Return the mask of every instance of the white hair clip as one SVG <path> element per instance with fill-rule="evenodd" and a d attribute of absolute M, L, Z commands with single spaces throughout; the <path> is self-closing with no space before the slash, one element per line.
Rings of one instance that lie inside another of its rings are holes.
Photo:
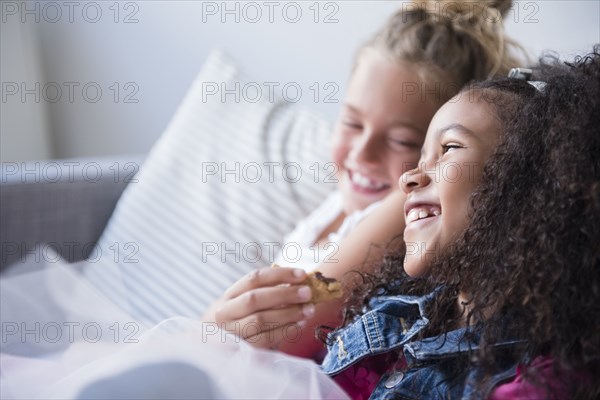
<path fill-rule="evenodd" d="M 538 91 L 542 92 L 547 83 L 540 81 L 532 81 L 530 80 L 533 73 L 533 69 L 523 68 L 512 68 L 508 75 L 509 78 L 513 78 L 526 80 L 529 84 L 535 87 Z"/>

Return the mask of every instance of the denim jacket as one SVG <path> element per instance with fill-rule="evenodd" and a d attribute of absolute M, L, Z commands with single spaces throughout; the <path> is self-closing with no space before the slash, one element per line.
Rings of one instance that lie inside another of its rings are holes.
<path fill-rule="evenodd" d="M 438 336 L 419 340 L 413 340 L 429 323 L 425 310 L 426 303 L 435 297 L 436 291 L 422 297 L 404 295 L 380 297 L 373 299 L 370 304 L 371 309 L 346 328 L 330 333 L 328 352 L 322 364 L 323 371 L 330 375 L 335 375 L 364 358 L 396 350 L 403 352 L 406 363 L 402 368 L 392 369 L 382 376 L 370 398 L 375 399 L 460 399 L 473 397 L 473 386 L 478 372 L 472 368 L 468 371 L 465 378 L 459 381 L 450 379 L 457 372 L 451 368 L 458 357 L 468 357 L 469 351 L 477 348 L 476 340 L 468 335 L 465 328 L 454 330 Z M 496 385 L 515 376 L 516 372 L 516 363 L 498 372 L 489 383 L 485 398 Z M 508 342 L 502 345 L 511 345 L 516 342 Z"/>

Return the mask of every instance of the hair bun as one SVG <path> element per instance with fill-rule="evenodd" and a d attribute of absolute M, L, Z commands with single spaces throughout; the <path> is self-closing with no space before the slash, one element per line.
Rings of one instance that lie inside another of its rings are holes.
<path fill-rule="evenodd" d="M 512 8 L 513 4 L 512 0 L 490 0 L 486 1 L 483 1 L 480 3 L 484 3 L 487 7 L 491 7 L 497 9 L 500 13 L 503 18 L 507 15 L 511 8 Z"/>
<path fill-rule="evenodd" d="M 473 14 L 493 18 L 493 13 L 488 10 L 491 9 L 495 9 L 503 19 L 507 15 L 513 4 L 513 0 L 427 0 L 422 2 L 414 1 L 422 10 L 436 10 L 441 13 L 446 12 L 453 13 L 458 15 L 473 16 Z"/>

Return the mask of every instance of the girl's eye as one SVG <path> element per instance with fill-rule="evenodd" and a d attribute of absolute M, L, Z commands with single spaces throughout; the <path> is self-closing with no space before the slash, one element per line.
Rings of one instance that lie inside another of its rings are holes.
<path fill-rule="evenodd" d="M 346 127 L 353 130 L 362 130 L 362 126 L 360 123 L 352 121 L 353 120 L 347 120 L 342 122 L 342 124 Z"/>
<path fill-rule="evenodd" d="M 457 149 L 462 148 L 462 146 L 454 143 L 449 143 L 451 144 L 444 144 L 440 147 L 442 147 L 442 154 L 444 154 L 450 151 L 456 150 Z"/>
<path fill-rule="evenodd" d="M 402 140 L 389 139 L 389 142 L 396 146 L 400 147 L 411 148 L 420 148 L 421 146 L 415 143 L 410 141 Z"/>

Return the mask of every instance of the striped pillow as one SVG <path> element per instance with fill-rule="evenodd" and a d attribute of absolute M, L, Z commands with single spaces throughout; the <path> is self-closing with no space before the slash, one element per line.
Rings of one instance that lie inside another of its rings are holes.
<path fill-rule="evenodd" d="M 136 178 L 125 190 L 99 242 L 101 256 L 94 260 L 95 266 L 84 268 L 84 274 L 103 291 L 116 299 L 139 319 L 151 323 L 176 315 L 196 317 L 232 283 L 254 268 L 268 265 L 272 262 L 285 234 L 301 219 L 318 206 L 334 188 L 334 183 L 328 183 L 333 167 L 329 160 L 329 141 L 331 128 L 325 120 L 297 106 L 278 99 L 237 98 L 231 93 L 223 97 L 214 90 L 252 88 L 247 78 L 222 53 L 214 52 L 209 57 L 166 130 L 151 150 Z"/>

